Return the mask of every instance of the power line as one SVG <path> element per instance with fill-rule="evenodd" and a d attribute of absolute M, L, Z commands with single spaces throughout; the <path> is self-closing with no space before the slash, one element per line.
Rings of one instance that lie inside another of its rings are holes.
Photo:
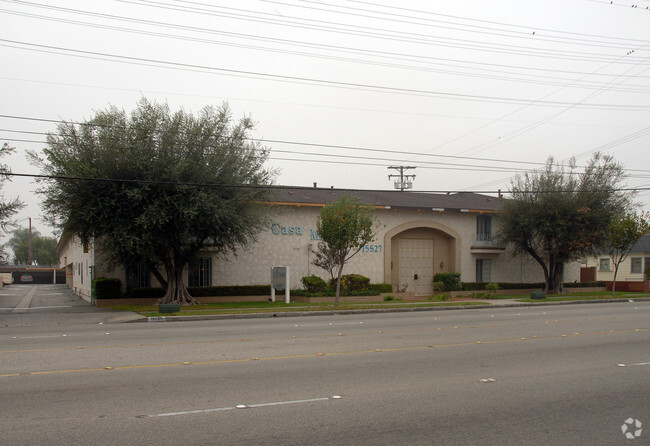
<path fill-rule="evenodd" d="M 311 187 L 290 186 L 276 185 L 238 184 L 174 181 L 152 180 L 86 177 L 61 175 L 33 174 L 23 173 L 7 172 L 2 174 L 6 176 L 24 177 L 28 177 L 46 180 L 81 181 L 109 183 L 143 184 L 200 187 L 225 187 L 229 188 L 270 189 L 285 189 L 310 190 L 315 189 Z M 493 194 L 504 193 L 500 190 L 492 191 L 457 191 L 432 190 L 426 191 L 411 192 L 416 194 L 423 193 L 437 193 L 441 194 L 460 193 L 487 194 Z M 650 190 L 650 187 L 638 187 L 632 188 L 627 187 L 623 188 L 591 189 L 587 192 L 626 192 Z M 349 189 L 345 188 L 339 190 L 375 192 L 386 192 L 386 190 L 378 189 Z M 566 193 L 585 192 L 585 190 L 574 190 L 566 191 L 550 191 L 550 193 Z M 518 191 L 518 193 L 523 193 L 528 194 L 537 193 L 540 191 Z"/>
<path fill-rule="evenodd" d="M 566 107 L 575 104 L 558 101 L 538 101 L 531 99 L 524 99 L 442 92 L 427 90 L 405 88 L 321 79 L 223 68 L 210 66 L 176 62 L 106 53 L 30 43 L 5 39 L 0 39 L 0 41 L 13 45 L 21 45 L 33 50 L 46 52 L 53 51 L 58 54 L 71 55 L 84 58 L 107 58 L 132 64 L 153 64 L 158 67 L 172 68 L 186 70 L 203 70 L 214 74 L 231 75 L 239 77 L 249 77 L 274 81 L 309 84 L 328 87 L 388 93 L 470 101 L 475 102 L 486 102 L 512 104 L 533 104 L 537 106 L 558 107 Z M 644 105 L 604 104 L 593 103 L 591 104 L 580 104 L 577 108 L 593 109 L 643 111 L 650 111 L 650 106 Z"/>
<path fill-rule="evenodd" d="M 218 41 L 168 34 L 82 22 L 0 9 L 1 12 L 44 20 L 78 25 L 165 38 L 264 51 L 295 55 L 306 57 L 360 64 L 427 72 L 434 72 L 459 76 L 542 85 L 561 85 L 559 81 L 566 81 L 570 79 L 541 75 L 538 71 L 568 74 L 580 74 L 582 73 L 538 67 L 519 67 L 511 66 L 509 71 L 502 65 L 431 57 L 418 54 L 401 54 L 392 52 L 362 49 L 313 43 L 304 43 L 292 40 L 282 40 L 276 39 L 278 43 L 306 47 L 311 49 L 318 48 L 356 55 L 367 55 L 410 62 L 419 62 L 433 65 L 437 67 L 453 67 L 456 71 L 445 69 L 366 60 L 358 58 L 347 58 L 340 56 L 319 54 L 312 52 L 303 52 L 229 42 Z M 614 88 L 615 91 L 627 92 L 648 93 L 650 88 L 642 85 L 631 85 L 626 87 Z M 581 83 L 573 82 L 573 87 L 587 89 L 598 88 L 599 82 L 593 81 L 581 80 Z M 518 73 L 519 78 L 513 76 L 512 69 L 532 71 L 530 74 Z M 477 70 L 483 70 L 484 74 L 458 71 L 458 69 Z M 250 36 L 251 39 L 269 41 L 273 39 Z M 477 68 L 459 65 L 457 63 L 474 64 Z M 597 74 L 597 76 L 615 76 L 610 74 Z M 647 76 L 631 76 L 635 78 L 643 78 Z M 456 63 L 441 63 L 442 60 Z M 222 31 L 218 31 L 222 34 L 229 34 Z M 501 73 L 500 77 L 494 73 Z"/>
<path fill-rule="evenodd" d="M 248 137 L 243 139 L 259 143 L 269 143 L 331 149 L 337 149 L 370 153 L 371 155 L 365 157 L 350 155 L 344 155 L 328 153 L 307 153 L 303 151 L 299 152 L 277 149 L 269 149 L 270 154 L 277 153 L 297 154 L 311 156 L 334 157 L 352 159 L 363 159 L 378 160 L 376 153 L 404 156 L 421 156 L 433 159 L 460 161 L 470 161 L 482 163 L 486 162 L 526 166 L 545 166 L 546 162 L 520 161 L 516 160 L 453 155 L 448 155 L 425 153 L 357 146 L 325 144 L 303 141 L 297 141 Z M 512 167 L 463 164 L 458 164 L 446 162 L 432 162 L 422 162 L 422 168 L 432 167 L 429 165 L 462 167 L 469 168 L 479 168 L 473 170 L 486 171 L 511 172 L 521 171 L 521 168 Z M 59 124 L 64 123 L 76 125 L 95 125 L 99 127 L 110 127 L 110 125 L 101 125 L 90 123 L 70 122 L 59 120 L 0 114 L 0 118 L 34 121 L 39 121 Z M 632 140 L 650 133 L 650 127 L 625 138 L 616 145 Z M 44 141 L 17 139 L 10 139 L 14 141 L 48 144 Z M 631 172 L 648 173 L 650 170 L 636 169 L 626 169 Z M 394 162 L 403 160 L 385 157 L 384 161 Z M 48 135 L 44 132 L 26 132 L 24 133 Z M 301 159 L 300 161 L 322 162 L 322 160 L 311 160 Z M 614 145 L 613 141 L 608 147 L 600 146 L 604 148 L 610 148 Z M 286 159 L 293 161 L 298 161 L 297 159 Z M 385 164 L 373 164 L 383 166 Z"/>

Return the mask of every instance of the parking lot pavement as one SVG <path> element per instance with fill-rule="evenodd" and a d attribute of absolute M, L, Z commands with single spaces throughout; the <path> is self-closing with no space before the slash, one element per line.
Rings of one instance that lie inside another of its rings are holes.
<path fill-rule="evenodd" d="M 102 308 L 94 307 L 84 300 L 76 296 L 64 285 L 45 285 L 13 284 L 0 289 L 0 327 L 64 325 L 111 323 L 128 322 L 143 319 L 140 315 L 130 312 L 118 311 Z"/>

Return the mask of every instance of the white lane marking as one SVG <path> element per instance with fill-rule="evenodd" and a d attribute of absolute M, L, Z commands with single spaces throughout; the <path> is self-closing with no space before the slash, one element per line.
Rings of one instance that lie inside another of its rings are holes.
<path fill-rule="evenodd" d="M 57 306 L 47 306 L 35 307 L 31 307 L 27 308 L 27 310 L 40 309 L 62 308 L 69 308 L 73 306 L 69 305 L 59 305 Z"/>
<path fill-rule="evenodd" d="M 149 417 L 165 417 L 174 416 L 195 414 L 225 411 L 248 408 L 256 408 L 274 406 L 315 402 L 326 401 L 332 399 L 341 399 L 339 398 L 321 397 L 317 398 L 298 400 L 265 403 L 246 405 L 240 405 L 228 407 L 215 408 L 186 411 L 173 412 L 169 413 L 164 413 L 149 415 Z"/>
<path fill-rule="evenodd" d="M 28 310 L 41 309 L 63 308 L 68 308 L 73 307 L 70 305 L 66 305 L 62 306 L 51 306 L 35 307 L 21 308 L 21 310 L 28 311 Z M 16 308 L 11 308 L 5 307 L 7 308 L 0 308 L 0 310 L 13 310 Z"/>
<path fill-rule="evenodd" d="M 624 367 L 641 366 L 645 366 L 650 365 L 650 362 L 641 362 L 641 363 L 623 364 L 618 364 L 619 367 Z"/>

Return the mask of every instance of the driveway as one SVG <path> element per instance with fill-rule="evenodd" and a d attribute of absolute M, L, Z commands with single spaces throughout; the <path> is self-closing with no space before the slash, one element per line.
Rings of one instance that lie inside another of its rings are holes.
<path fill-rule="evenodd" d="M 134 313 L 95 307 L 75 295 L 64 285 L 47 285 L 13 284 L 0 289 L 0 327 L 65 325 L 86 324 L 115 323 L 128 322 L 142 317 Z"/>

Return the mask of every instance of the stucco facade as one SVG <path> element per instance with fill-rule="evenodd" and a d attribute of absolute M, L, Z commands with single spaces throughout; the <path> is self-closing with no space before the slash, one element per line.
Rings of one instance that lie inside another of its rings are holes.
<path fill-rule="evenodd" d="M 312 264 L 320 240 L 315 227 L 322 206 L 343 196 L 357 197 L 360 202 L 374 207 L 378 225 L 375 239 L 364 247 L 345 267 L 344 274 L 355 273 L 369 277 L 372 283 L 391 283 L 395 291 L 410 291 L 418 295 L 432 295 L 432 278 L 436 273 L 459 272 L 463 282 L 498 282 L 537 283 L 545 281 L 540 266 L 529 257 L 513 257 L 510 251 L 498 245 L 493 237 L 498 225 L 496 214 L 502 199 L 476 194 L 432 194 L 301 188 L 278 188 L 269 211 L 269 224 L 257 235 L 257 240 L 236 254 L 224 257 L 208 250 L 200 253 L 200 269 L 185 276 L 191 281 L 200 282 L 199 286 L 242 285 L 263 285 L 271 283 L 271 267 L 290 267 L 290 289 L 302 288 L 301 278 L 313 274 L 327 280 L 330 274 Z M 108 271 L 91 245 L 86 253 L 75 238 L 70 238 L 60 249 L 62 262 L 72 273 L 70 286 L 83 294 L 89 294 L 89 276 L 91 267 L 95 267 L 95 278 L 103 275 L 120 278 L 126 284 L 127 274 L 122 270 Z M 577 281 L 579 277 L 579 263 L 566 266 L 564 282 Z"/>
<path fill-rule="evenodd" d="M 477 241 L 477 216 L 486 214 L 479 212 L 449 212 L 395 209 L 376 209 L 375 214 L 379 222 L 379 229 L 373 242 L 367 245 L 345 266 L 344 273 L 355 273 L 369 277 L 372 283 L 392 283 L 395 290 L 399 288 L 418 294 L 432 294 L 431 283 L 434 273 L 460 272 L 462 282 L 477 282 L 477 259 L 488 260 L 490 264 L 489 275 L 480 281 L 497 282 L 540 283 L 544 281 L 543 272 L 537 263 L 526 257 L 513 257 L 510 251 L 499 246 L 494 242 Z M 315 229 L 320 207 L 285 205 L 275 207 L 268 228 L 259 234 L 258 241 L 249 248 L 223 260 L 216 261 L 213 270 L 213 284 L 218 285 L 251 285 L 270 282 L 271 268 L 275 266 L 289 266 L 291 271 L 291 288 L 301 288 L 300 278 L 313 274 L 328 280 L 330 274 L 310 263 L 314 258 L 313 251 L 318 249 L 318 236 Z M 578 281 L 579 265 L 570 264 L 565 272 L 565 281 Z"/>

